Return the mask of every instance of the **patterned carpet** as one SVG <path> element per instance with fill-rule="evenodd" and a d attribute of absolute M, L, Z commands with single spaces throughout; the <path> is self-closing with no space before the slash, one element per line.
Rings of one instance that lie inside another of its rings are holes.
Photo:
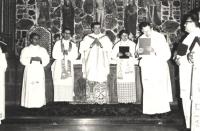
<path fill-rule="evenodd" d="M 131 104 L 106 104 L 102 105 L 96 104 L 77 104 L 75 105 L 64 102 L 58 102 L 56 103 L 49 103 L 41 108 L 35 108 L 31 109 L 22 107 L 6 107 L 6 116 L 133 116 L 142 115 L 142 112 L 141 105 Z"/>
<path fill-rule="evenodd" d="M 122 124 L 138 124 L 171 125 L 179 125 L 183 124 L 183 114 L 181 110 L 176 105 L 171 107 L 171 112 L 166 114 L 162 114 L 162 118 L 147 118 L 147 115 L 142 113 L 142 105 L 138 104 L 106 104 L 102 105 L 96 104 L 70 104 L 66 102 L 58 102 L 54 103 L 52 102 L 40 108 L 26 108 L 19 106 L 6 106 L 6 119 L 2 121 L 2 124 L 33 124 L 56 125 L 66 125 L 87 124 L 93 124 L 108 125 L 113 124 L 117 125 Z"/>

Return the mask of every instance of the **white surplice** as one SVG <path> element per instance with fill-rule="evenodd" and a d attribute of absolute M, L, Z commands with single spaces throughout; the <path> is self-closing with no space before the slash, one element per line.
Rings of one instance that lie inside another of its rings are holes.
<path fill-rule="evenodd" d="M 77 45 L 72 42 L 71 43 L 71 50 L 67 52 L 69 54 L 64 56 L 62 51 L 61 50 L 61 40 L 60 40 L 56 42 L 53 49 L 52 55 L 55 60 L 51 67 L 52 74 L 54 86 L 54 101 L 73 101 L 74 93 L 74 75 L 73 60 L 75 60 L 78 56 L 78 50 L 76 46 Z M 65 66 L 65 71 L 70 70 L 70 74 L 67 78 L 61 79 L 62 67 L 61 63 L 64 58 Z M 66 40 L 62 39 L 62 43 L 64 44 L 64 49 L 67 50 L 69 49 L 69 40 Z M 70 63 L 68 62 L 69 60 L 70 62 Z M 70 68 L 72 69 L 67 69 Z M 69 64 L 71 65 L 68 65 Z"/>
<path fill-rule="evenodd" d="M 188 61 L 187 56 L 187 55 L 190 51 L 189 52 L 189 47 L 190 47 L 195 37 L 198 36 L 199 38 L 200 34 L 200 29 L 198 28 L 197 27 L 194 31 L 187 35 L 187 36 L 183 41 L 182 43 L 188 46 L 188 51 L 187 49 L 186 55 L 181 56 L 177 55 L 177 60 L 178 58 L 180 63 L 179 68 L 179 74 L 180 92 L 180 96 L 182 99 L 182 103 L 184 115 L 185 117 L 186 127 L 189 128 L 191 127 L 191 105 L 192 107 L 191 98 L 191 91 L 192 69 L 193 71 L 192 64 Z M 195 68 L 195 71 L 193 73 L 196 77 L 196 72 L 198 72 L 198 68 Z M 198 50 L 198 43 L 194 48 L 195 50 Z M 198 56 L 198 51 L 196 51 L 194 57 Z"/>
<path fill-rule="evenodd" d="M 121 40 L 122 41 L 117 42 L 114 46 L 112 51 L 111 58 L 117 61 L 117 86 L 118 102 L 121 103 L 131 103 L 136 102 L 136 94 L 135 77 L 135 66 L 134 68 L 135 58 L 134 56 L 135 52 L 135 48 L 136 44 L 133 42 L 129 40 L 125 41 L 125 42 Z M 120 46 L 128 46 L 129 48 L 129 52 L 130 52 L 132 56 L 127 59 L 121 59 L 116 55 L 120 52 L 119 51 Z"/>
<path fill-rule="evenodd" d="M 200 55 L 200 47 L 198 50 L 198 57 L 196 52 L 196 58 L 194 58 L 194 64 L 192 76 L 192 85 L 191 98 L 192 102 L 191 107 L 192 105 L 191 116 L 191 131 L 200 131 L 200 80 L 199 82 L 200 74 L 200 61 L 199 63 Z"/>
<path fill-rule="evenodd" d="M 49 56 L 45 48 L 44 48 L 40 46 L 39 45 L 35 46 L 31 44 L 23 49 L 20 56 L 20 61 L 25 67 L 23 77 L 22 91 L 21 102 L 21 106 L 23 106 L 29 108 L 37 108 L 41 107 L 46 104 L 45 91 L 45 75 L 44 68 L 49 62 Z M 31 57 L 39 57 L 42 59 L 42 63 L 41 63 L 38 61 L 32 61 L 31 63 Z"/>
<path fill-rule="evenodd" d="M 182 56 L 177 56 L 178 59 L 179 57 L 180 63 L 180 67 L 179 65 L 180 73 L 180 83 L 181 93 L 181 97 L 183 101 L 183 109 L 185 117 L 186 125 L 187 129 L 191 127 L 191 131 L 199 131 L 200 129 L 200 84 L 199 77 L 200 79 L 200 60 L 199 62 L 200 56 L 200 46 L 196 43 L 192 51 L 193 53 L 194 63 L 189 62 L 187 58 L 187 54 L 190 52 L 188 47 L 188 49 L 186 55 Z M 183 44 L 189 45 L 187 46 L 190 47 L 195 37 L 200 37 L 200 29 L 198 28 L 197 27 L 194 31 L 189 34 L 188 35 L 188 36 L 184 39 Z M 187 103 L 185 102 L 186 100 L 187 102 Z M 192 109 L 191 107 L 192 105 Z M 190 121 L 191 119 L 191 123 Z"/>
<path fill-rule="evenodd" d="M 170 58 L 171 54 L 168 43 L 167 43 L 165 38 L 164 35 L 154 31 L 152 31 L 151 37 L 147 37 L 152 39 L 151 40 L 151 47 L 155 50 L 149 55 L 142 55 L 138 56 L 143 58 L 140 61 L 143 89 L 143 113 L 146 114 L 153 114 L 169 112 L 170 110 L 170 106 L 169 102 L 173 101 L 172 100 L 171 83 L 170 81 L 169 70 L 167 63 L 167 60 Z M 139 38 L 147 38 L 143 33 L 143 35 Z M 139 44 L 137 44 L 136 49 L 136 51 L 139 47 Z"/>
<path fill-rule="evenodd" d="M 0 123 L 1 125 L 1 120 L 5 119 L 5 72 L 7 67 L 7 63 L 6 58 L 4 53 L 2 53 L 1 47 L 0 49 Z"/>
<path fill-rule="evenodd" d="M 110 54 L 112 50 L 112 43 L 108 37 L 103 34 L 96 35 L 93 33 L 83 37 L 85 38 L 81 41 L 80 46 L 79 52 L 81 53 L 82 64 L 82 68 L 83 76 L 86 80 L 86 98 L 87 102 L 92 104 L 95 103 L 101 104 L 108 103 L 109 99 L 109 94 L 106 81 L 107 81 L 107 76 L 110 72 L 110 65 L 109 67 L 110 61 Z M 91 47 L 92 43 L 94 42 L 95 38 L 97 38 L 101 44 L 101 46 L 96 45 L 96 44 Z"/>

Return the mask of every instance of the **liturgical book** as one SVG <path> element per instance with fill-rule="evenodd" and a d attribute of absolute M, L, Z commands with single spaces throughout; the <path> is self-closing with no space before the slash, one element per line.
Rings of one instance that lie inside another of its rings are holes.
<path fill-rule="evenodd" d="M 145 50 L 141 53 L 138 54 L 141 55 L 150 55 L 150 51 L 146 50 L 147 45 L 148 46 L 151 46 L 151 38 L 139 38 L 139 48 L 143 48 Z"/>
<path fill-rule="evenodd" d="M 186 55 L 188 47 L 188 46 L 182 43 L 179 43 L 177 50 L 177 55 L 183 56 Z"/>
<path fill-rule="evenodd" d="M 119 53 L 120 51 L 123 55 L 118 58 L 123 59 L 128 59 L 129 57 L 130 56 L 126 56 L 125 53 L 128 52 L 129 52 L 129 46 L 119 46 Z"/>

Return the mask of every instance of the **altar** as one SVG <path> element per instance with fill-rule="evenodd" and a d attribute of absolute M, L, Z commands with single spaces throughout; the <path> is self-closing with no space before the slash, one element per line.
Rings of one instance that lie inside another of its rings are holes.
<path fill-rule="evenodd" d="M 23 77 L 24 66 L 20 65 L 19 58 L 8 58 L 7 61 L 8 63 L 8 67 L 6 71 L 5 80 L 5 87 L 6 95 L 5 104 L 9 106 L 15 105 L 20 106 L 21 98 L 22 79 Z M 74 89 L 75 95 L 74 100 L 74 104 L 87 104 L 85 100 L 85 80 L 82 76 L 82 68 L 81 61 L 77 59 L 74 63 L 74 77 L 75 75 L 74 82 Z M 117 95 L 116 74 L 116 64 L 112 62 L 110 65 L 110 73 L 108 76 L 108 81 L 109 95 L 110 101 L 109 99 L 109 104 L 117 104 Z M 45 68 L 45 79 L 46 95 L 46 99 L 47 103 L 49 102 L 53 102 L 53 101 L 54 95 L 53 97 L 54 92 L 52 76 L 51 70 L 51 66 L 54 60 L 52 58 L 50 62 Z M 176 81 L 178 81 L 174 78 L 176 77 L 175 72 L 175 66 L 169 61 L 168 63 L 170 71 L 171 82 L 172 86 L 173 100 L 172 104 L 177 104 L 177 98 L 179 98 L 179 86 L 176 85 Z M 140 72 L 140 67 L 136 65 L 135 64 L 135 68 L 136 96 L 136 103 L 133 104 L 141 104 L 142 102 L 142 88 Z"/>
<path fill-rule="evenodd" d="M 74 90 L 75 94 L 74 101 L 75 104 L 83 103 L 87 103 L 85 99 L 86 92 L 85 88 L 86 88 L 85 84 L 85 80 L 82 76 L 82 67 L 81 63 L 78 62 L 80 61 L 76 61 L 74 65 L 74 73 L 75 77 L 74 82 Z M 114 104 L 118 103 L 117 93 L 117 89 L 116 72 L 116 66 L 115 62 L 112 61 L 110 65 L 110 73 L 107 77 L 107 84 L 109 91 L 109 104 Z M 136 91 L 136 100 L 135 104 L 141 104 L 142 87 L 140 77 L 140 67 L 136 65 L 135 66 L 135 73 Z"/>

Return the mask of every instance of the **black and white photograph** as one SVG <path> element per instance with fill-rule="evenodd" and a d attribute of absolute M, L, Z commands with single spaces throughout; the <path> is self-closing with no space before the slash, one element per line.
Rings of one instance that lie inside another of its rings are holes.
<path fill-rule="evenodd" d="M 200 131 L 200 0 L 0 0 L 0 131 Z"/>

